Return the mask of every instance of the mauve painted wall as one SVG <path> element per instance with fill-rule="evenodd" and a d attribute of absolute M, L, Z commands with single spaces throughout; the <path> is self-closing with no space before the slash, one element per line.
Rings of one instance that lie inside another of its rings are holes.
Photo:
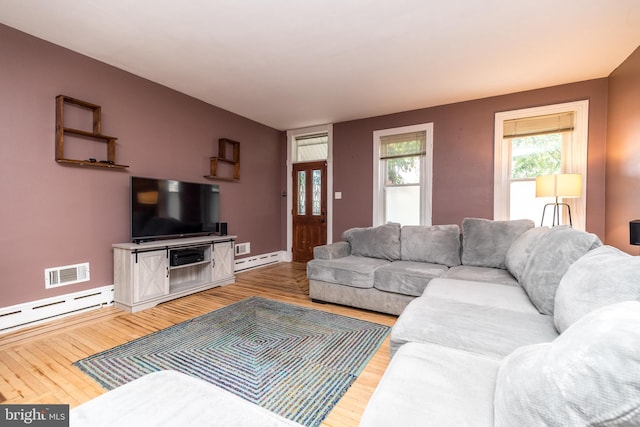
<path fill-rule="evenodd" d="M 609 86 L 606 189 L 606 243 L 636 255 L 640 254 L 640 248 L 629 244 L 629 220 L 640 219 L 640 47 L 609 76 Z"/>
<path fill-rule="evenodd" d="M 493 184 L 494 116 L 496 112 L 589 99 L 589 124 L 587 218 L 587 229 L 604 239 L 605 155 L 607 101 L 607 79 L 603 78 L 548 88 L 423 109 L 377 117 L 334 124 L 334 191 L 342 192 L 342 200 L 334 200 L 334 241 L 341 240 L 342 231 L 352 227 L 370 226 L 372 222 L 372 167 L 372 131 L 429 122 L 434 122 L 433 198 L 432 224 L 460 224 L 465 217 L 493 218 Z"/>
<path fill-rule="evenodd" d="M 229 233 L 238 235 L 238 242 L 251 242 L 252 255 L 278 251 L 284 248 L 281 220 L 285 207 L 281 196 L 283 181 L 285 136 L 282 132 L 249 120 L 102 63 L 0 25 L 0 249 L 0 307 L 111 284 L 113 279 L 112 243 L 129 241 L 129 177 L 133 175 L 166 178 L 197 182 L 219 183 L 221 190 L 221 218 L 229 224 Z M 102 106 L 103 133 L 118 137 L 116 157 L 118 163 L 131 165 L 125 172 L 60 165 L 54 161 L 55 96 L 64 94 Z M 239 183 L 206 180 L 203 175 L 208 174 L 209 157 L 217 154 L 217 141 L 221 136 L 241 141 L 241 179 Z M 44 290 L 44 268 L 86 262 L 91 264 L 91 282 Z"/>

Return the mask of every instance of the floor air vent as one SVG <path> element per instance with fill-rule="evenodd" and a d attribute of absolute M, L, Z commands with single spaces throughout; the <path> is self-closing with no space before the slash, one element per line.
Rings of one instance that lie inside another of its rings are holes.
<path fill-rule="evenodd" d="M 44 276 L 45 274 L 45 288 L 52 288 L 76 283 L 85 282 L 90 280 L 90 275 L 89 262 L 78 264 L 45 269 Z"/>

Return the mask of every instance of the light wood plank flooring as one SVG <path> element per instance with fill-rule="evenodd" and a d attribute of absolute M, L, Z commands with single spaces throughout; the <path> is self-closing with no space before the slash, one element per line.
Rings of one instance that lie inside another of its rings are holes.
<path fill-rule="evenodd" d="M 309 300 L 305 264 L 289 263 L 280 263 L 237 274 L 236 284 L 220 287 L 161 304 L 153 308 L 132 314 L 110 307 L 57 320 L 11 333 L 0 335 L 0 403 L 38 403 L 47 404 L 66 403 L 73 407 L 106 392 L 99 385 L 71 364 L 85 357 L 254 295 L 358 318 L 391 326 L 397 317 L 334 305 L 313 303 Z M 387 338 L 357 380 L 324 421 L 323 426 L 357 426 L 366 405 L 389 361 L 389 338 Z"/>

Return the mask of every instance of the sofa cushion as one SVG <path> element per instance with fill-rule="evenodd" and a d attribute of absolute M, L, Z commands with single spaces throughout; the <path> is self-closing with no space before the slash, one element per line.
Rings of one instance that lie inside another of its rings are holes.
<path fill-rule="evenodd" d="M 465 218 L 462 223 L 462 229 L 463 235 L 461 260 L 463 265 L 498 268 L 505 269 L 505 259 L 507 251 L 515 240 L 526 231 L 534 227 L 533 221 L 526 219 L 521 220 L 497 221 L 475 218 Z"/>
<path fill-rule="evenodd" d="M 556 291 L 561 279 L 572 264 L 589 251 L 602 244 L 596 235 L 564 226 L 559 226 L 553 228 L 539 239 L 530 256 L 521 278 L 520 283 L 540 312 L 544 314 L 552 315 L 554 311 L 554 302 Z"/>
<path fill-rule="evenodd" d="M 432 279 L 422 296 L 429 298 L 451 299 L 459 302 L 489 307 L 500 308 L 524 313 L 539 314 L 536 308 L 531 302 L 526 293 L 521 287 L 513 286 L 507 286 L 495 283 L 491 283 L 444 278 Z"/>
<path fill-rule="evenodd" d="M 442 264 L 450 267 L 460 265 L 460 230 L 459 225 L 452 225 L 418 226 L 403 226 L 401 230 L 401 259 L 405 261 L 413 261 L 440 264 Z"/>
<path fill-rule="evenodd" d="M 349 255 L 349 256 L 331 260 L 317 259 L 313 259 L 307 263 L 307 276 L 310 279 L 360 288 L 372 288 L 374 281 L 374 273 L 377 268 L 388 263 L 386 260 Z"/>
<path fill-rule="evenodd" d="M 390 343 L 390 349 L 392 356 L 401 345 L 411 342 L 424 342 L 438 344 L 496 358 L 503 358 L 520 346 L 543 342 L 550 342 L 558 335 L 550 316 L 476 304 L 472 304 L 443 298 L 435 298 L 430 296 L 417 298 L 409 303 L 392 328 Z"/>
<path fill-rule="evenodd" d="M 463 426 L 486 427 L 493 426 L 493 404 L 495 383 L 499 366 L 499 362 L 490 358 L 438 345 L 419 343 L 408 343 L 401 348 L 391 361 L 374 393 L 368 403 L 360 422 L 360 427 L 419 426 Z"/>
<path fill-rule="evenodd" d="M 444 273 L 442 277 L 453 279 L 467 280 L 491 283 L 497 283 L 503 285 L 516 286 L 520 287 L 517 281 L 507 270 L 502 269 L 485 267 L 480 267 L 461 265 L 462 266 L 453 267 Z"/>
<path fill-rule="evenodd" d="M 380 290 L 412 296 L 421 296 L 428 284 L 432 279 L 440 276 L 447 271 L 447 267 L 443 265 L 423 262 L 395 261 L 378 268 L 374 274 L 374 287 Z"/>
<path fill-rule="evenodd" d="M 609 304 L 630 300 L 640 300 L 640 257 L 634 257 L 611 246 L 602 246 L 587 253 L 570 266 L 566 273 L 562 278 L 556 292 L 554 314 L 554 321 L 557 329 L 561 332 L 565 330 L 584 315 L 596 309 Z"/>
<path fill-rule="evenodd" d="M 550 230 L 549 227 L 543 226 L 545 227 L 536 227 L 526 231 L 515 240 L 509 248 L 506 254 L 505 261 L 505 265 L 508 271 L 519 281 L 522 279 L 522 276 L 530 255 L 540 238 Z"/>
<path fill-rule="evenodd" d="M 400 224 L 394 223 L 390 223 L 378 227 L 360 228 L 354 228 L 347 230 L 343 233 L 343 239 L 350 243 L 352 255 L 390 260 L 396 260 L 400 259 Z"/>
<path fill-rule="evenodd" d="M 607 306 L 587 314 L 551 343 L 523 347 L 507 357 L 500 368 L 497 379 L 495 401 L 495 426 L 535 425 L 554 426 L 623 426 L 640 425 L 640 323 L 640 302 L 628 301 Z"/>

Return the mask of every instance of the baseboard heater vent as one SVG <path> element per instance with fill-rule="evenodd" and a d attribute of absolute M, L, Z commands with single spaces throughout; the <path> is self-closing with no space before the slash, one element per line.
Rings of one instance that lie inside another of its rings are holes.
<path fill-rule="evenodd" d="M 31 326 L 47 321 L 63 317 L 112 305 L 114 300 L 114 287 L 111 285 L 45 299 L 3 308 L 0 308 L 0 334 L 16 330 L 24 327 Z"/>
<path fill-rule="evenodd" d="M 235 260 L 235 266 L 234 268 L 235 272 L 246 270 L 280 262 L 280 261 L 284 260 L 284 252 L 274 252 L 272 253 L 266 254 L 253 257 L 243 258 Z"/>
<path fill-rule="evenodd" d="M 46 289 L 89 281 L 90 279 L 90 271 L 89 264 L 87 261 L 86 263 L 50 268 L 45 269 L 44 273 L 45 279 L 45 287 Z"/>

